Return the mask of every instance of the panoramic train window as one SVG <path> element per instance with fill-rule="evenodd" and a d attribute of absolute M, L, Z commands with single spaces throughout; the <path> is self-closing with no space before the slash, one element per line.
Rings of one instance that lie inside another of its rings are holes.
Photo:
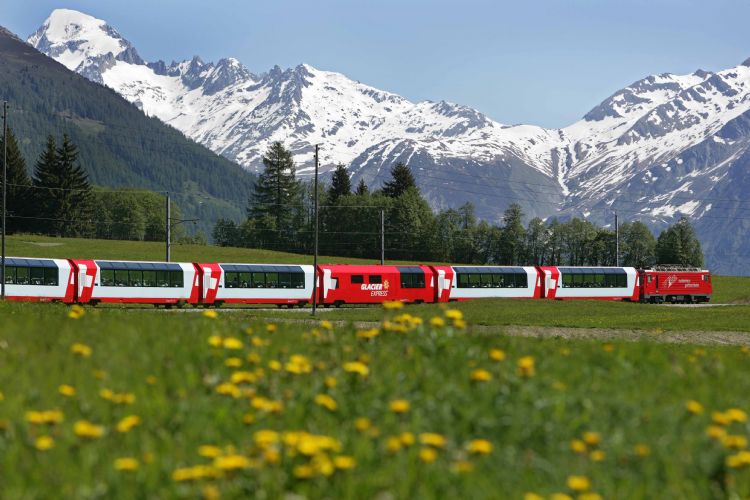
<path fill-rule="evenodd" d="M 100 271 L 100 285 L 104 287 L 131 287 L 166 288 L 171 287 L 181 289 L 184 285 L 183 269 L 177 264 L 161 263 L 125 262 L 97 261 Z"/>
<path fill-rule="evenodd" d="M 35 259 L 6 258 L 5 279 L 5 284 L 48 286 L 58 286 L 58 270 L 55 264 L 51 261 L 46 261 Z"/>
<path fill-rule="evenodd" d="M 222 264 L 221 266 L 224 271 L 224 284 L 225 288 L 277 288 L 288 289 L 293 288 L 304 289 L 305 285 L 305 275 L 300 266 L 273 266 L 234 264 Z"/>
<path fill-rule="evenodd" d="M 562 280 L 561 286 L 567 288 L 627 288 L 627 275 L 624 270 L 611 268 L 568 268 L 560 267 Z"/>
<path fill-rule="evenodd" d="M 398 269 L 400 273 L 401 288 L 425 288 L 425 278 L 424 271 L 418 267 L 399 267 Z"/>
<path fill-rule="evenodd" d="M 485 267 L 456 267 L 457 283 L 457 288 L 527 288 L 528 284 L 528 277 L 525 270 L 521 268 Z"/>

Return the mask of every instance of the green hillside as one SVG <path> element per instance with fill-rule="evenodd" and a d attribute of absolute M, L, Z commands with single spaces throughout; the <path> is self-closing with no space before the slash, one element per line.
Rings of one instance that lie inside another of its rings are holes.
<path fill-rule="evenodd" d="M 233 163 L 188 139 L 180 132 L 157 119 L 148 117 L 112 90 L 89 81 L 42 54 L 0 27 L 0 99 L 9 101 L 9 125 L 15 132 L 28 165 L 32 170 L 47 135 L 51 134 L 59 138 L 66 132 L 80 149 L 80 162 L 94 184 L 115 187 L 144 188 L 160 191 L 170 191 L 186 218 L 201 218 L 198 228 L 209 234 L 215 220 L 220 217 L 242 218 L 253 180 L 252 176 Z"/>

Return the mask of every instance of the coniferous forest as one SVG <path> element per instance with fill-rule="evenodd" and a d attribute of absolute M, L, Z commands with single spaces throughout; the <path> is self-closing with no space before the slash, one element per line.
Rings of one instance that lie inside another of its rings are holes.
<path fill-rule="evenodd" d="M 379 259 L 381 251 L 381 213 L 383 214 L 386 259 L 508 265 L 544 265 L 611 266 L 616 265 L 616 235 L 614 229 L 599 227 L 586 220 L 575 218 L 566 221 L 533 219 L 524 224 L 524 214 L 518 204 L 507 207 L 501 224 L 494 225 L 478 219 L 471 204 L 434 213 L 420 192 L 408 166 L 400 162 L 391 168 L 391 177 L 380 189 L 372 190 L 361 181 L 352 193 L 352 183 L 345 167 L 341 164 L 334 172 L 329 186 L 319 185 L 319 253 L 323 255 L 344 256 Z M 240 223 L 225 219 L 218 220 L 212 236 L 218 245 L 239 246 L 308 253 L 312 251 L 314 233 L 313 186 L 296 178 L 290 152 L 280 143 L 274 143 L 263 159 L 264 169 L 249 200 L 246 219 Z M 620 225 L 620 265 L 642 267 L 661 263 L 703 266 L 703 256 L 698 239 L 688 220 L 684 218 L 656 237 L 643 222 L 627 222 Z"/>

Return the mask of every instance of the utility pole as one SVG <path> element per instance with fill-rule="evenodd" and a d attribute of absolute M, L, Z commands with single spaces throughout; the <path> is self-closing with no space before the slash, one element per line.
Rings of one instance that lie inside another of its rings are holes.
<path fill-rule="evenodd" d="M 616 210 L 614 214 L 615 216 L 615 222 L 616 244 L 616 267 L 620 267 L 620 261 L 619 238 L 619 227 L 618 214 Z"/>
<path fill-rule="evenodd" d="M 384 265 L 385 242 L 384 221 L 384 209 L 381 209 L 380 212 L 381 225 L 380 229 L 381 243 L 381 254 L 380 265 Z"/>
<path fill-rule="evenodd" d="M 315 163 L 314 186 L 314 260 L 313 283 L 313 295 L 312 314 L 315 315 L 317 307 L 318 271 L 317 265 L 318 257 L 318 177 L 319 155 L 319 145 L 315 144 Z"/>
<path fill-rule="evenodd" d="M 170 262 L 171 240 L 171 209 L 170 196 L 169 192 L 166 192 L 166 221 L 165 219 L 166 227 L 165 225 L 166 233 L 166 237 L 165 241 L 166 245 L 166 262 Z"/>
<path fill-rule="evenodd" d="M 2 248 L 0 277 L 1 283 L 0 299 L 5 300 L 6 295 L 5 293 L 6 257 L 5 244 L 6 222 L 6 206 L 7 184 L 7 108 L 8 104 L 5 100 L 3 103 L 3 164 L 2 187 Z"/>

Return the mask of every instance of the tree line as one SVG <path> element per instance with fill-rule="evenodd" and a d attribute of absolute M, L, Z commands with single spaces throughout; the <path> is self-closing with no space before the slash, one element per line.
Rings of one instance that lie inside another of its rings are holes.
<path fill-rule="evenodd" d="M 563 221 L 553 218 L 547 221 L 535 217 L 524 226 L 524 215 L 519 204 L 511 204 L 504 213 L 502 224 L 493 225 L 476 217 L 473 205 L 469 203 L 434 213 L 420 192 L 408 166 L 399 162 L 391 170 L 391 178 L 379 189 L 372 192 L 362 179 L 354 189 L 344 164 L 337 167 L 328 186 L 319 186 L 319 250 L 322 255 L 357 257 L 376 259 L 380 257 L 381 211 L 384 216 L 386 257 L 393 260 L 432 261 L 473 264 L 611 266 L 616 264 L 616 232 L 579 218 Z M 248 203 L 247 218 L 239 223 L 224 219 L 218 221 L 213 232 L 215 243 L 225 246 L 240 246 L 294 252 L 311 253 L 314 239 L 313 185 L 297 180 L 291 152 L 279 142 L 272 144 L 263 158 L 264 167 Z M 620 265 L 642 267 L 661 263 L 703 266 L 703 253 L 695 232 L 687 219 L 683 218 L 656 237 L 646 225 L 638 221 L 621 224 L 620 229 Z"/>
<path fill-rule="evenodd" d="M 91 184 L 85 171 L 78 161 L 78 149 L 66 134 L 60 143 L 52 136 L 48 136 L 31 176 L 13 131 L 9 127 L 7 135 L 7 182 L 6 227 L 8 233 L 30 233 L 64 237 L 77 237 L 128 240 L 160 241 L 165 239 L 165 204 L 163 195 L 150 191 L 100 188 Z M 179 208 L 173 205 L 171 214 L 175 219 L 180 217 Z M 183 236 L 179 225 L 175 230 L 175 241 Z M 0 135 L 0 155 L 4 144 Z"/>

